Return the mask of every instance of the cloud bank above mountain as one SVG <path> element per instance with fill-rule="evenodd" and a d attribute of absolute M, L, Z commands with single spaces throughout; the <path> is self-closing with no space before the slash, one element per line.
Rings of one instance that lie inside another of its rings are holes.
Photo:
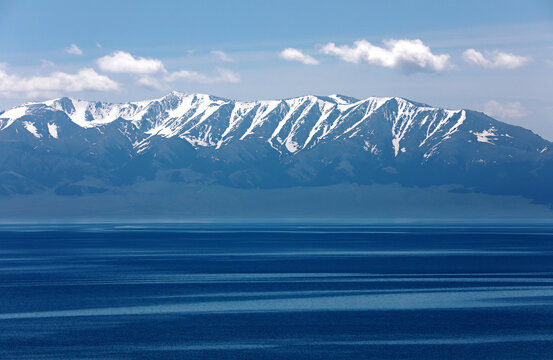
<path fill-rule="evenodd" d="M 408 73 L 420 71 L 437 72 L 441 72 L 452 67 L 449 54 L 436 54 L 432 53 L 431 49 L 419 39 L 410 40 L 402 39 L 400 40 L 384 40 L 384 47 L 376 46 L 365 40 L 355 41 L 352 46 L 345 45 L 339 46 L 333 43 L 326 44 L 321 50 L 324 54 L 337 56 L 346 62 L 357 63 L 363 63 L 391 68 L 396 68 Z"/>
<path fill-rule="evenodd" d="M 116 91 L 120 89 L 120 85 L 116 82 L 105 75 L 98 74 L 93 68 L 86 68 L 81 70 L 76 73 L 54 72 L 48 75 L 42 76 L 22 77 L 15 74 L 11 74 L 0 67 L 0 95 L 7 97 L 28 96 L 26 97 L 45 96 L 66 92 L 79 92 L 88 90 L 97 91 Z"/>
<path fill-rule="evenodd" d="M 217 65 L 206 71 L 199 71 L 190 69 L 174 68 L 170 70 L 162 59 L 153 57 L 139 56 L 123 50 L 117 50 L 93 60 L 97 70 L 91 67 L 82 68 L 74 73 L 57 71 L 47 75 L 31 76 L 23 76 L 7 72 L 5 63 L 0 70 L 0 97 L 36 97 L 90 91 L 117 91 L 127 86 L 129 79 L 112 80 L 107 74 L 122 76 L 127 74 L 134 83 L 153 90 L 167 90 L 177 82 L 182 81 L 190 83 L 207 84 L 223 83 L 234 84 L 242 82 L 242 76 L 237 71 Z M 320 55 L 337 58 L 347 63 L 395 69 L 404 74 L 423 73 L 443 73 L 458 68 L 449 53 L 436 53 L 420 39 L 390 39 L 383 41 L 383 46 L 377 46 L 366 40 L 355 41 L 352 45 L 340 45 L 330 42 L 319 47 L 318 51 Z M 517 69 L 531 61 L 531 57 L 513 54 L 496 50 L 483 53 L 473 49 L 467 49 L 462 54 L 462 58 L 468 63 L 490 69 Z M 280 59 L 305 65 L 320 65 L 323 59 L 317 58 L 300 49 L 289 47 L 277 53 Z M 210 54 L 220 61 L 228 64 L 236 62 L 228 53 L 221 50 L 211 50 Z M 74 55 L 82 55 L 83 51 L 74 43 L 64 52 Z M 56 67 L 56 64 L 46 59 L 41 59 L 41 68 Z"/>

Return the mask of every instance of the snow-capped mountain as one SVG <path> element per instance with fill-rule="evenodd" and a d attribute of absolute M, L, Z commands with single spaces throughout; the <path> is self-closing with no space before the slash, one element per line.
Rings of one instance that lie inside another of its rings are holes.
<path fill-rule="evenodd" d="M 396 97 L 372 97 L 362 100 L 340 95 L 300 97 L 282 100 L 256 101 L 235 101 L 207 95 L 173 92 L 159 99 L 121 104 L 94 102 L 65 98 L 25 104 L 0 113 L 0 194 L 55 190 L 59 194 L 94 192 L 147 180 L 164 178 L 177 182 L 209 183 L 243 187 L 271 188 L 299 185 L 311 186 L 349 182 L 364 184 L 397 182 L 406 185 L 426 185 L 456 184 L 466 191 L 515 194 L 549 202 L 553 199 L 549 184 L 553 179 L 552 144 L 528 130 L 498 121 L 482 113 L 463 109 L 456 110 L 442 109 Z"/>

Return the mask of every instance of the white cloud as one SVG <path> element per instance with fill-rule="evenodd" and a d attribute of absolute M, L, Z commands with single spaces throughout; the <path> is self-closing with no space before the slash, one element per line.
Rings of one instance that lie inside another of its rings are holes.
<path fill-rule="evenodd" d="M 366 63 L 391 68 L 397 68 L 405 72 L 419 72 L 423 71 L 434 72 L 440 72 L 452 67 L 452 65 L 449 60 L 450 56 L 446 54 L 437 55 L 432 53 L 431 49 L 418 39 L 413 40 L 388 40 L 384 41 L 385 47 L 376 46 L 365 40 L 356 41 L 352 46 L 337 46 L 333 43 L 326 44 L 321 50 L 324 54 L 338 56 L 343 60 L 348 62 L 357 63 L 365 62 Z"/>
<path fill-rule="evenodd" d="M 527 116 L 528 112 L 520 102 L 513 102 L 501 103 L 495 100 L 491 100 L 484 104 L 483 108 L 483 112 L 493 117 L 502 118 L 517 118 Z"/>
<path fill-rule="evenodd" d="M 214 50 L 210 52 L 212 53 L 210 54 L 217 56 L 221 61 L 228 62 L 232 62 L 234 61 L 229 55 L 224 52 L 220 50 Z"/>
<path fill-rule="evenodd" d="M 127 73 L 144 75 L 147 74 L 151 74 L 161 72 L 166 72 L 165 68 L 161 60 L 152 58 L 136 57 L 127 52 L 121 51 L 117 51 L 112 54 L 97 59 L 98 66 L 104 71 L 116 73 Z"/>
<path fill-rule="evenodd" d="M 102 45 L 98 42 L 96 42 L 96 44 L 97 48 L 102 49 Z"/>
<path fill-rule="evenodd" d="M 482 53 L 474 49 L 467 49 L 463 54 L 463 58 L 468 62 L 486 68 L 495 68 L 514 69 L 522 66 L 531 60 L 532 58 L 503 52 L 499 51 L 495 51 L 487 53 L 486 56 Z"/>
<path fill-rule="evenodd" d="M 45 76 L 21 77 L 14 74 L 9 74 L 2 68 L 0 68 L 0 95 L 6 97 L 14 97 L 18 95 L 24 94 L 28 96 L 38 96 L 42 94 L 49 94 L 71 92 L 78 92 L 87 90 L 102 91 L 119 90 L 119 84 L 106 76 L 98 74 L 95 70 L 89 68 L 81 69 L 78 73 L 72 74 L 61 72 L 55 72 L 49 75 Z"/>
<path fill-rule="evenodd" d="M 193 71 L 186 70 L 182 70 L 170 73 L 166 70 L 162 61 L 157 59 L 151 58 L 136 57 L 129 53 L 122 51 L 117 51 L 112 54 L 97 59 L 97 63 L 100 68 L 105 71 L 119 73 L 125 73 L 141 75 L 136 82 L 142 86 L 155 89 L 163 89 L 167 87 L 165 83 L 180 80 L 185 80 L 202 83 L 212 83 L 221 82 L 236 83 L 240 81 L 240 76 L 231 70 L 222 68 L 217 68 L 217 74 L 212 76 L 207 75 Z M 231 60 L 223 51 L 214 51 L 211 53 L 218 56 L 222 59 Z M 150 76 L 157 73 L 163 73 L 164 77 L 158 77 Z"/>
<path fill-rule="evenodd" d="M 138 84 L 139 84 L 146 88 L 158 90 L 165 89 L 167 86 L 157 79 L 151 76 L 142 76 L 137 80 Z"/>
<path fill-rule="evenodd" d="M 278 55 L 282 58 L 289 61 L 297 61 L 307 65 L 318 65 L 319 61 L 297 49 L 291 48 L 286 48 Z"/>
<path fill-rule="evenodd" d="M 194 82 L 203 83 L 213 83 L 220 82 L 235 83 L 240 82 L 240 75 L 228 69 L 221 68 L 217 68 L 217 75 L 211 76 L 192 71 L 182 70 L 168 74 L 163 79 L 168 82 L 171 82 L 179 80 L 186 80 Z"/>
<path fill-rule="evenodd" d="M 83 51 L 75 44 L 71 44 L 71 45 L 69 48 L 65 49 L 65 52 L 69 54 L 78 55 L 82 55 L 83 53 Z"/>
<path fill-rule="evenodd" d="M 228 69 L 220 68 L 216 68 L 217 72 L 216 74 L 211 76 L 194 71 L 184 70 L 168 73 L 162 77 L 157 77 L 148 75 L 140 77 L 137 81 L 138 84 L 149 89 L 161 90 L 165 89 L 166 90 L 170 88 L 169 82 L 170 83 L 182 80 L 190 82 L 203 83 L 236 83 L 240 82 L 240 75 Z"/>

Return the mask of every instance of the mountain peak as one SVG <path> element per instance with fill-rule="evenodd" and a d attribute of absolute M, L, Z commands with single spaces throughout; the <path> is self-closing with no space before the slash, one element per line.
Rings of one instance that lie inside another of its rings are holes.
<path fill-rule="evenodd" d="M 331 94 L 333 95 L 329 95 L 328 97 L 340 104 L 350 104 L 355 103 L 359 101 L 359 99 L 358 99 L 340 94 Z"/>

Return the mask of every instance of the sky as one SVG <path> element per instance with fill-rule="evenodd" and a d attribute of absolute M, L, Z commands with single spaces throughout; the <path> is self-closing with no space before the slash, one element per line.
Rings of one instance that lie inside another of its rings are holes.
<path fill-rule="evenodd" d="M 439 107 L 481 110 L 500 120 L 531 129 L 547 139 L 553 140 L 553 1 L 325 1 L 90 1 L 0 1 L 0 112 L 27 101 L 37 101 L 67 96 L 83 99 L 122 102 L 158 98 L 173 90 L 189 93 L 201 92 L 236 100 L 277 99 L 311 94 L 316 95 L 342 94 L 362 99 L 371 96 L 398 96 Z"/>

